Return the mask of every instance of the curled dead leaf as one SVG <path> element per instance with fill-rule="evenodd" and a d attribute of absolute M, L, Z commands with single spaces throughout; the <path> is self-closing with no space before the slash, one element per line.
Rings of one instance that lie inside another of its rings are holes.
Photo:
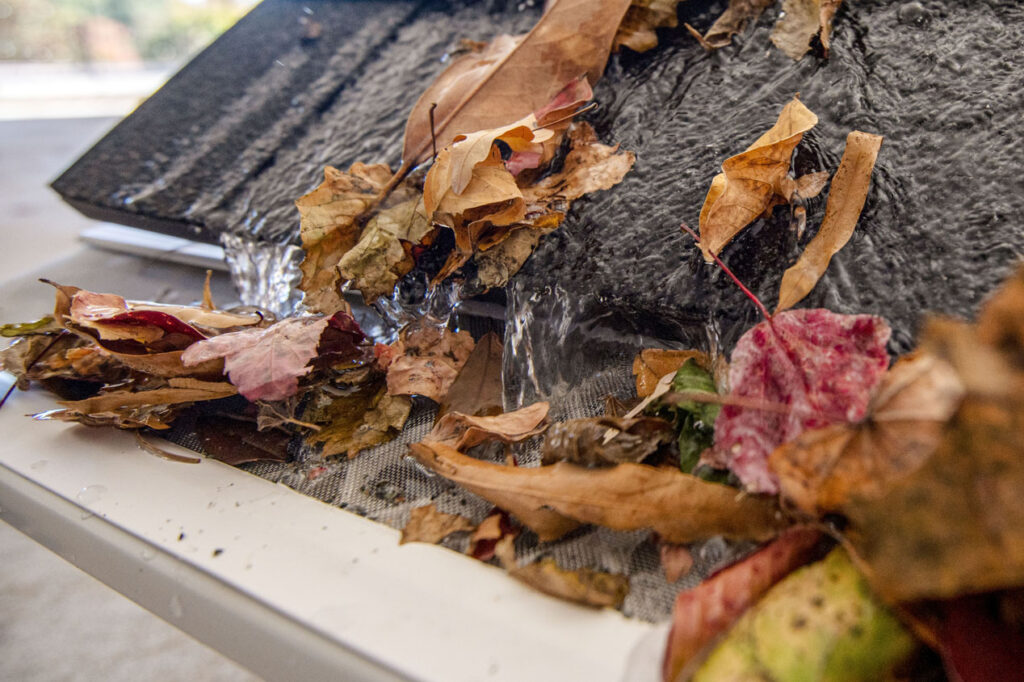
<path fill-rule="evenodd" d="M 411 410 L 411 403 L 407 397 L 390 395 L 381 382 L 369 382 L 355 388 L 344 395 L 334 398 L 323 410 L 322 417 L 311 412 L 306 414 L 306 420 L 315 420 L 323 424 L 320 430 L 311 433 L 306 437 L 310 443 L 323 443 L 322 455 L 326 457 L 346 455 L 351 459 L 365 449 L 394 439 L 401 431 Z"/>
<path fill-rule="evenodd" d="M 620 183 L 635 163 L 635 153 L 627 151 L 620 153 L 618 145 L 604 145 L 599 142 L 596 133 L 591 125 L 581 121 L 573 124 L 569 131 L 570 150 L 566 156 L 561 172 L 552 174 L 522 191 L 529 204 L 548 202 L 557 197 L 570 202 L 592 192 L 609 189 Z"/>
<path fill-rule="evenodd" d="M 473 531 L 475 526 L 470 520 L 458 515 L 441 512 L 432 503 L 412 509 L 409 519 L 403 530 L 399 544 L 404 544 L 410 542 L 422 542 L 430 544 L 436 544 L 453 533 Z"/>
<path fill-rule="evenodd" d="M 819 119 L 795 97 L 782 110 L 775 124 L 743 152 L 727 159 L 722 165 L 722 172 L 714 177 L 699 217 L 700 247 L 707 263 L 745 227 L 770 207 L 774 195 L 782 193 L 781 184 L 789 171 L 792 153 L 806 131 L 814 127 Z"/>
<path fill-rule="evenodd" d="M 325 179 L 318 187 L 295 202 L 301 216 L 300 233 L 305 257 L 300 267 L 303 276 L 298 288 L 305 292 L 304 303 L 311 311 L 329 314 L 349 308 L 340 294 L 340 277 L 337 267 L 343 255 L 356 245 L 362 232 L 358 219 L 375 204 L 381 191 L 393 175 L 387 165 L 354 163 L 346 173 L 329 166 L 324 169 Z"/>
<path fill-rule="evenodd" d="M 434 137 L 439 147 L 446 147 L 458 133 L 494 128 L 522 118 L 546 105 L 566 84 L 585 73 L 592 85 L 601 76 L 618 26 L 631 0 L 556 0 L 527 35 L 521 37 L 499 36 L 481 51 L 464 55 L 455 60 L 421 96 L 410 113 L 405 131 L 403 165 L 410 168 L 429 158 Z M 429 111 L 436 104 L 432 135 Z"/>
<path fill-rule="evenodd" d="M 846 148 L 838 169 L 832 181 L 824 218 L 818 232 L 807 246 L 796 263 L 784 272 L 780 289 L 779 301 L 776 312 L 790 308 L 801 300 L 812 290 L 826 270 L 833 255 L 847 243 L 853 233 L 867 197 L 872 172 L 882 141 L 882 136 L 854 131 L 847 136 Z"/>
<path fill-rule="evenodd" d="M 731 43 L 732 36 L 743 31 L 749 21 L 755 21 L 766 9 L 774 4 L 774 0 L 731 0 L 725 12 L 720 16 L 703 36 L 692 27 L 687 24 L 687 29 L 701 44 L 705 49 L 712 50 L 727 46 Z"/>
<path fill-rule="evenodd" d="M 442 416 L 424 440 L 448 445 L 460 451 L 490 440 L 496 440 L 507 443 L 521 442 L 541 433 L 547 428 L 548 403 L 540 402 L 511 412 L 490 416 L 471 416 L 455 412 L 450 412 Z"/>
<path fill-rule="evenodd" d="M 387 379 L 388 393 L 392 395 L 421 395 L 439 403 L 443 402 L 451 386 L 475 345 L 471 335 L 465 331 L 456 332 L 424 323 L 407 327 L 400 332 L 399 338 L 391 347 L 394 358 L 387 368 Z"/>
<path fill-rule="evenodd" d="M 717 535 L 733 538 L 768 539 L 788 525 L 788 521 L 772 500 L 737 493 L 734 488 L 707 482 L 672 469 L 627 463 L 604 469 L 588 469 L 564 462 L 535 468 L 507 467 L 473 459 L 444 444 L 427 441 L 411 445 L 410 449 L 420 463 L 516 516 L 544 541 L 556 539 L 581 523 L 591 523 L 618 530 L 652 529 L 668 542 L 685 543 Z"/>
<path fill-rule="evenodd" d="M 678 26 L 677 6 L 681 0 L 633 0 L 620 24 L 614 40 L 613 47 L 616 51 L 622 47 L 627 47 L 637 52 L 645 52 L 657 46 L 658 40 L 655 28 L 673 28 Z"/>
<path fill-rule="evenodd" d="M 833 16 L 843 0 L 784 0 L 781 14 L 773 29 L 770 37 L 773 44 L 794 60 L 800 60 L 810 49 L 812 39 L 819 36 L 826 58 L 828 55 Z"/>
<path fill-rule="evenodd" d="M 553 424 L 549 429 L 542 447 L 542 464 L 549 464 L 564 461 L 590 467 L 614 464 L 622 462 L 640 462 L 676 439 L 676 433 L 671 424 L 663 419 L 651 417 L 616 418 L 610 417 L 575 419 Z M 609 429 L 615 430 L 614 437 L 606 440 L 605 436 Z"/>

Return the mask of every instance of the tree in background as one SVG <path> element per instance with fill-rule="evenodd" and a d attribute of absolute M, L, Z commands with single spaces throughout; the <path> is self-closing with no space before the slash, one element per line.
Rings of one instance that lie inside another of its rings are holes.
<path fill-rule="evenodd" d="M 228 28 L 253 4 L 255 0 L 0 0 L 0 59 L 23 61 L 121 62 L 140 61 L 181 62 L 206 45 Z"/>

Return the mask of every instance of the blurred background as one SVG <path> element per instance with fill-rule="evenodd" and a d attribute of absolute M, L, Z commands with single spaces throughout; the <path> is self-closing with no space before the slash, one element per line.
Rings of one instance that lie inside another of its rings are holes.
<path fill-rule="evenodd" d="M 47 184 L 190 59 L 251 8 L 253 0 L 0 0 L 0 246 L 0 281 L 12 279 L 82 248 L 77 235 L 93 223 L 63 204 Z M 0 521 L 0 679 L 27 682 L 76 681 L 255 682 L 253 675 L 194 641 Z"/>
<path fill-rule="evenodd" d="M 254 0 L 0 0 L 0 119 L 48 118 L 125 115 L 195 54 L 223 32 L 255 4 Z"/>

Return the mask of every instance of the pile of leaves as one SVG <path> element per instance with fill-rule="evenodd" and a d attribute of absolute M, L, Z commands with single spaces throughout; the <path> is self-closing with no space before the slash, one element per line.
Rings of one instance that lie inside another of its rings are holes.
<path fill-rule="evenodd" d="M 620 606 L 630 578 L 590 568 L 569 571 L 548 557 L 520 566 L 514 543 L 526 533 L 550 543 L 587 525 L 650 533 L 669 583 L 694 570 L 689 544 L 716 537 L 761 543 L 757 551 L 678 596 L 663 667 L 664 679 L 875 679 L 944 669 L 957 680 L 993 679 L 1016 667 L 1008 657 L 1024 639 L 1024 509 L 1017 498 L 1024 485 L 1021 435 L 1024 428 L 1024 268 L 987 303 L 975 323 L 930 318 L 913 353 L 893 361 L 886 350 L 891 330 L 882 318 L 795 307 L 810 293 L 856 228 L 883 138 L 853 130 L 838 168 L 793 177 L 792 153 L 819 119 L 794 96 L 767 131 L 721 165 L 701 209 L 694 245 L 745 291 L 764 318 L 742 335 L 728 359 L 699 350 L 644 349 L 635 359 L 636 400 L 629 405 L 610 398 L 604 415 L 552 423 L 544 401 L 504 412 L 501 339 L 493 333 L 478 339 L 430 316 L 413 321 L 388 344 L 368 339 L 352 316 L 344 291 L 354 286 L 367 304 L 393 296 L 402 279 L 416 272 L 435 286 L 452 279 L 481 290 L 505 285 L 578 198 L 615 187 L 636 162 L 632 154 L 602 143 L 582 117 L 612 49 L 653 49 L 658 31 L 676 26 L 675 0 L 555 0 L 531 32 L 468 46 L 423 94 L 408 118 L 401 166 L 355 163 L 346 172 L 327 167 L 323 184 L 296 201 L 302 222 L 304 312 L 279 321 L 247 310 L 218 311 L 207 290 L 197 306 L 165 306 L 57 285 L 54 314 L 34 323 L 4 326 L 0 334 L 17 339 L 0 357 L 21 388 L 37 381 L 65 398 L 42 417 L 147 432 L 189 422 L 209 454 L 234 464 L 261 459 L 286 461 L 300 441 L 327 457 L 352 457 L 401 433 L 415 400 L 437 404 L 434 428 L 408 451 L 418 464 L 494 505 L 482 523 L 426 505 L 412 510 L 401 541 L 437 542 L 464 533 L 469 556 L 503 566 L 513 576 L 545 592 L 591 606 Z M 803 252 L 783 274 L 773 313 L 744 287 L 721 259 L 731 241 L 758 217 L 789 209 L 806 229 L 803 202 L 830 185 L 824 216 Z M 772 41 L 795 60 L 814 50 L 826 55 L 838 0 L 785 0 Z M 773 2 L 736 0 L 698 40 L 709 49 L 720 49 Z M 519 466 L 521 454 L 539 452 L 537 466 Z"/>

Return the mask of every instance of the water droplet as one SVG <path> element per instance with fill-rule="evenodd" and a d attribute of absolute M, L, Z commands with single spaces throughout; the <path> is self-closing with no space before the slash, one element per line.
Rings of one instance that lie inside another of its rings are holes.
<path fill-rule="evenodd" d="M 76 499 L 81 503 L 86 505 L 95 503 L 101 499 L 107 491 L 106 486 L 95 484 L 84 487 L 80 490 L 76 496 Z"/>

